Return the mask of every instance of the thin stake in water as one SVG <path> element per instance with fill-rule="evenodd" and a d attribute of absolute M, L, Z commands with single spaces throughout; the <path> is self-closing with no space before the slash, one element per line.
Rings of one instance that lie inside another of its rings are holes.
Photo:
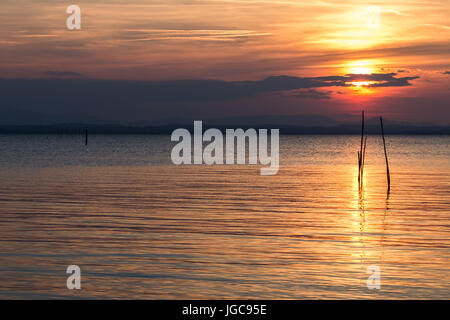
<path fill-rule="evenodd" d="M 357 152 L 358 156 L 358 180 L 359 189 L 360 191 L 363 187 L 363 172 L 365 156 L 365 151 L 366 147 L 367 137 L 364 137 L 365 124 L 364 115 L 364 109 L 362 112 L 362 119 L 361 136 L 360 151 Z"/>
<path fill-rule="evenodd" d="M 383 122 L 382 117 L 380 117 L 381 131 L 382 138 L 383 142 L 384 150 L 386 165 L 386 169 L 388 188 L 388 195 L 390 191 L 390 175 L 388 159 L 386 146 L 384 134 Z"/>

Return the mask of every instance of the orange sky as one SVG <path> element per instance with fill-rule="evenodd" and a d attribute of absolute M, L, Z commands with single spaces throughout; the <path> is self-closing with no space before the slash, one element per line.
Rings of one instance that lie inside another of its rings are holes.
<path fill-rule="evenodd" d="M 409 110 L 425 121 L 450 123 L 449 100 L 450 75 L 444 73 L 450 69 L 450 1 L 411 0 L 395 1 L 308 1 L 283 0 L 277 1 L 253 0 L 170 0 L 148 1 L 141 0 L 71 1 L 49 0 L 45 1 L 3 0 L 0 4 L 0 78 L 49 78 L 49 71 L 80 73 L 84 78 L 134 80 L 217 79 L 229 81 L 258 80 L 277 75 L 286 75 L 300 77 L 334 76 L 352 73 L 397 73 L 397 77 L 421 77 L 410 81 L 410 86 L 365 88 L 370 82 L 351 83 L 350 87 L 325 89 L 331 98 L 317 104 L 334 103 L 336 111 L 351 112 L 361 109 L 361 103 L 377 111 L 397 103 L 405 105 L 411 99 L 421 104 Z M 81 7 L 82 31 L 68 31 L 65 27 L 67 5 L 76 3 Z M 431 101 L 438 101 L 438 106 L 434 113 L 419 115 Z M 405 112 L 404 107 L 397 112 L 389 111 L 400 119 Z M 286 113 L 297 111 L 287 107 L 281 112 Z"/>

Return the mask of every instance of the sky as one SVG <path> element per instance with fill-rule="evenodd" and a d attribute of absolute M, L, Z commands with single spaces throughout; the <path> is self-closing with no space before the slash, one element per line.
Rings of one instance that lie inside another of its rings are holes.
<path fill-rule="evenodd" d="M 174 0 L 147 1 L 139 0 L 82 1 L 78 0 L 3 0 L 0 4 L 0 124 L 45 124 L 69 122 L 148 124 L 165 119 L 181 118 L 196 119 L 282 115 L 322 115 L 337 119 L 351 119 L 365 109 L 369 116 L 381 115 L 388 119 L 424 124 L 450 125 L 450 0 L 357 1 Z M 66 30 L 67 7 L 73 3 L 81 7 L 81 30 Z"/>

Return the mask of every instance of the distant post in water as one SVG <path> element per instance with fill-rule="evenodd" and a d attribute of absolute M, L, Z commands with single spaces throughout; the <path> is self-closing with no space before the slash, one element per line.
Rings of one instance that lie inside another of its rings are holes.
<path fill-rule="evenodd" d="M 88 143 L 88 130 L 86 127 L 85 132 L 85 144 L 87 147 Z"/>

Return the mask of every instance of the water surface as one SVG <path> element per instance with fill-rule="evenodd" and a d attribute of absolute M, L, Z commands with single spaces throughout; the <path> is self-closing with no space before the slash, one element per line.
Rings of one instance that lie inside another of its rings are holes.
<path fill-rule="evenodd" d="M 370 136 L 368 141 L 364 192 L 358 192 L 356 155 L 359 145 L 358 136 L 280 136 L 280 170 L 276 176 L 259 176 L 260 166 L 173 166 L 170 161 L 170 136 L 132 135 L 92 135 L 86 148 L 82 136 L 0 135 L 0 298 L 113 298 L 188 299 L 257 298 L 271 299 L 376 298 L 450 298 L 449 276 L 450 228 L 450 136 L 395 136 L 387 138 L 392 180 L 391 193 L 387 196 L 384 156 L 380 137 Z M 82 268 L 82 291 L 66 289 L 66 267 L 73 264 Z M 381 290 L 369 290 L 366 286 L 367 266 L 378 265 L 381 271 Z"/>

